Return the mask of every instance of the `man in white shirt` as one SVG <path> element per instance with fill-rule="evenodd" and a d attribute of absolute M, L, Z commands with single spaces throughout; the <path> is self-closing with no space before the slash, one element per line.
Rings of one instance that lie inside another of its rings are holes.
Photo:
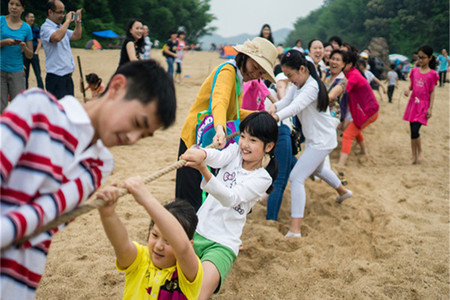
<path fill-rule="evenodd" d="M 79 9 L 75 12 L 71 11 L 66 14 L 64 4 L 58 0 L 52 0 L 47 3 L 47 18 L 45 22 L 41 27 L 41 40 L 46 56 L 46 76 L 45 83 L 46 89 L 60 99 L 66 95 L 74 95 L 74 85 L 71 76 L 75 67 L 70 45 L 70 40 L 76 40 L 80 39 L 82 34 L 81 19 L 81 13 L 82 9 Z M 68 30 L 69 26 L 74 20 L 76 24 L 74 30 Z M 62 23 L 65 15 L 66 17 L 64 23 Z"/>

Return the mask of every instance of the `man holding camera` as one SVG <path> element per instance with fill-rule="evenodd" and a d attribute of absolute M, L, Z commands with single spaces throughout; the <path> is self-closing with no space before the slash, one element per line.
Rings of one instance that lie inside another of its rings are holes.
<path fill-rule="evenodd" d="M 64 4 L 58 0 L 52 0 L 47 3 L 47 18 L 45 22 L 41 27 L 41 40 L 46 56 L 46 76 L 45 83 L 46 89 L 60 99 L 67 95 L 74 95 L 74 86 L 72 76 L 75 66 L 70 45 L 70 40 L 76 40 L 80 39 L 82 34 L 81 19 L 81 13 L 82 9 L 79 9 L 75 12 L 71 11 L 66 14 Z M 75 22 L 75 28 L 73 31 L 68 29 L 71 22 Z M 65 16 L 65 22 L 62 22 Z"/>

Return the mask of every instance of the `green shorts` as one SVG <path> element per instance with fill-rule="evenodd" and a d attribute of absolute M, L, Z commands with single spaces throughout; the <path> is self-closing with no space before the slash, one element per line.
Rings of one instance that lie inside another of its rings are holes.
<path fill-rule="evenodd" d="M 193 246 L 196 253 L 202 262 L 205 261 L 209 261 L 213 263 L 219 271 L 220 277 L 220 282 L 215 292 L 216 294 L 220 289 L 221 285 L 230 271 L 237 257 L 233 251 L 229 248 L 220 244 L 207 239 L 195 232 L 193 239 L 194 243 Z"/>

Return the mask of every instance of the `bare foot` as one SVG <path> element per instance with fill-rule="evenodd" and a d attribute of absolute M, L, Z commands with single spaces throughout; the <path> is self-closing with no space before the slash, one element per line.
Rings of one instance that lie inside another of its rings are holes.
<path fill-rule="evenodd" d="M 419 154 L 416 160 L 416 164 L 421 164 L 423 162 L 423 158 L 422 154 Z"/>

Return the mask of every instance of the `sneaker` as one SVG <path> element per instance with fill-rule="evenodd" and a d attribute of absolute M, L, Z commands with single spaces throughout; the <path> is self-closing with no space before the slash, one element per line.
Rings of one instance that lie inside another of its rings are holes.
<path fill-rule="evenodd" d="M 299 238 L 302 237 L 301 233 L 295 233 L 288 231 L 286 235 L 284 236 L 287 238 L 291 238 L 291 237 L 295 238 Z"/>
<path fill-rule="evenodd" d="M 351 197 L 352 196 L 352 192 L 351 190 L 347 190 L 347 192 L 343 195 L 341 195 L 336 198 L 336 202 L 340 204 L 341 203 L 346 199 Z"/>

